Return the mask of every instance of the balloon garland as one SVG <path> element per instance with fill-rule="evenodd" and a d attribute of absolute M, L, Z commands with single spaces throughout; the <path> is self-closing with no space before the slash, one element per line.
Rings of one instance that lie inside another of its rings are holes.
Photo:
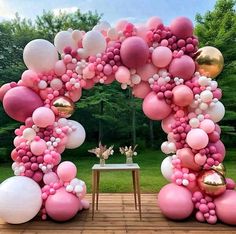
<path fill-rule="evenodd" d="M 68 119 L 73 113 L 75 103 L 80 99 L 83 89 L 91 89 L 96 84 L 110 84 L 115 80 L 120 83 L 123 90 L 130 86 L 135 97 L 144 99 L 142 107 L 145 115 L 152 120 L 161 120 L 163 130 L 167 133 L 168 140 L 161 145 L 161 150 L 168 156 L 162 161 L 161 169 L 163 176 L 171 183 L 163 187 L 158 196 L 158 203 L 163 214 L 170 219 L 185 219 L 194 212 L 197 220 L 201 222 L 216 223 L 218 219 L 225 223 L 236 225 L 236 201 L 235 181 L 225 177 L 225 171 L 222 162 L 225 156 L 225 148 L 220 139 L 221 130 L 217 123 L 223 118 L 225 111 L 224 106 L 220 101 L 222 93 L 214 78 L 223 70 L 223 56 L 218 49 L 208 46 L 198 49 L 198 39 L 193 34 L 193 23 L 184 17 L 175 18 L 167 28 L 158 17 L 152 17 L 143 25 L 136 25 L 121 19 L 114 28 L 108 22 L 101 22 L 88 32 L 77 30 L 60 31 L 55 37 L 54 44 L 42 39 L 37 39 L 28 43 L 24 49 L 23 58 L 27 69 L 17 83 L 13 82 L 3 85 L 0 90 L 0 99 L 7 114 L 12 118 L 24 124 L 14 131 L 16 135 L 14 141 L 15 149 L 10 153 L 14 162 L 12 166 L 15 176 L 4 181 L 0 187 L 0 217 L 8 223 L 23 223 L 33 218 L 40 209 L 44 220 L 48 216 L 57 221 L 64 221 L 70 219 L 82 208 L 88 208 L 88 203 L 84 198 L 86 187 L 84 182 L 76 178 L 77 170 L 72 162 L 61 162 L 61 154 L 66 149 L 78 148 L 85 141 L 85 130 L 78 122 Z M 14 205 L 14 211 L 10 208 L 9 204 Z"/>

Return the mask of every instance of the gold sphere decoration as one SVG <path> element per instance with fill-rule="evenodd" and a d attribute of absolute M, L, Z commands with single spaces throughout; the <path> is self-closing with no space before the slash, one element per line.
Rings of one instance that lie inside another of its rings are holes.
<path fill-rule="evenodd" d="M 226 176 L 226 170 L 225 166 L 221 163 L 217 166 L 212 166 L 212 169 L 218 172 L 224 176 Z"/>
<path fill-rule="evenodd" d="M 66 97 L 56 97 L 52 102 L 52 108 L 56 115 L 62 118 L 69 118 L 74 112 L 75 108 L 74 104 L 72 100 Z"/>

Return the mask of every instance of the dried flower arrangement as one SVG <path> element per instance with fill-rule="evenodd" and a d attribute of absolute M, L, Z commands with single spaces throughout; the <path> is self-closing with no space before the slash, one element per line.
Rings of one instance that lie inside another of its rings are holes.
<path fill-rule="evenodd" d="M 126 147 L 120 147 L 119 149 L 121 154 L 125 155 L 126 157 L 126 163 L 128 164 L 132 164 L 133 162 L 133 161 L 132 157 L 137 155 L 137 152 L 134 150 L 136 149 L 138 145 L 133 146 L 135 147 L 129 146 L 130 147 L 124 146 Z"/>

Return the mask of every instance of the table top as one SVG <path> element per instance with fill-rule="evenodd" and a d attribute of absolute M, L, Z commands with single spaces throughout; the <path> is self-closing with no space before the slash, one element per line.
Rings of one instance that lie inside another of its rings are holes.
<path fill-rule="evenodd" d="M 136 163 L 132 163 L 134 164 L 106 164 L 103 166 L 102 166 L 99 164 L 94 164 L 94 167 L 93 165 L 92 170 L 102 170 L 106 171 L 107 170 L 139 170 L 140 168 L 138 164 Z"/>

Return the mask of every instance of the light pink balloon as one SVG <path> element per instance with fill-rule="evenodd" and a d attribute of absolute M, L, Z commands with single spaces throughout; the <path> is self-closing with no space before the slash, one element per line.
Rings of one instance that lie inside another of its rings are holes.
<path fill-rule="evenodd" d="M 185 17 L 178 17 L 172 21 L 170 25 L 170 29 L 173 34 L 178 38 L 180 38 L 184 39 L 193 35 L 193 24 L 191 20 Z"/>
<path fill-rule="evenodd" d="M 56 173 L 54 172 L 49 172 L 45 174 L 44 173 L 43 179 L 44 183 L 48 185 L 51 183 L 55 183 L 59 182 L 59 179 Z"/>
<path fill-rule="evenodd" d="M 74 163 L 73 163 L 69 161 L 65 161 L 60 164 L 59 165 L 57 169 L 57 173 L 60 179 L 65 182 L 68 182 L 75 178 L 77 173 L 77 169 Z"/>
<path fill-rule="evenodd" d="M 153 120 L 161 120 L 165 118 L 171 113 L 171 109 L 169 105 L 163 100 L 158 99 L 156 93 L 154 92 L 150 92 L 145 98 L 143 102 L 142 107 L 144 114 L 149 118 Z"/>
<path fill-rule="evenodd" d="M 194 156 L 194 161 L 199 165 L 201 166 L 204 165 L 207 159 L 206 155 L 202 155 L 198 153 Z"/>
<path fill-rule="evenodd" d="M 152 16 L 154 17 L 149 18 L 146 24 L 149 30 L 150 29 L 155 29 L 159 26 L 163 25 L 163 24 L 162 20 L 158 17 L 156 16 Z"/>
<path fill-rule="evenodd" d="M 120 66 L 116 72 L 115 75 L 116 80 L 120 83 L 128 83 L 130 80 L 130 74 L 129 69 L 123 66 Z"/>
<path fill-rule="evenodd" d="M 38 77 L 37 73 L 35 71 L 29 70 L 25 70 L 27 71 L 24 71 L 21 77 L 22 82 L 24 83 L 21 83 L 25 86 L 30 87 L 30 88 L 35 87 Z"/>
<path fill-rule="evenodd" d="M 216 214 L 219 219 L 223 222 L 227 224 L 234 225 L 236 225 L 236 191 L 234 190 L 226 190 L 222 195 L 216 198 L 215 197 L 214 203 L 216 207 Z"/>
<path fill-rule="evenodd" d="M 190 191 L 188 189 L 177 185 L 172 183 L 164 186 L 160 191 L 158 195 L 158 204 L 163 214 L 167 217 L 171 219 L 177 220 L 181 220 L 186 218 L 190 216 L 194 208 L 194 206 L 192 200 L 192 195 Z"/>
<path fill-rule="evenodd" d="M 209 141 L 209 139 L 207 133 L 201 129 L 197 128 L 195 129 L 193 129 L 188 132 L 186 139 L 187 144 L 192 148 L 196 150 L 198 150 L 202 149 L 206 147 Z"/>
<path fill-rule="evenodd" d="M 39 95 L 30 89 L 26 87 L 22 86 L 18 87 L 16 87 L 9 90 L 8 91 L 5 95 L 3 101 L 3 105 L 4 109 L 9 116 L 14 119 L 18 121 L 23 122 L 29 117 L 31 117 L 34 110 L 43 105 L 43 103 Z"/>
<path fill-rule="evenodd" d="M 215 125 L 213 121 L 209 119 L 204 119 L 200 124 L 200 128 L 206 132 L 207 133 L 212 133 L 215 129 Z"/>
<path fill-rule="evenodd" d="M 155 66 L 159 68 L 163 68 L 167 66 L 168 66 L 172 59 L 172 52 L 168 47 L 162 46 L 158 46 L 160 47 L 155 48 L 152 54 L 152 61 Z"/>
<path fill-rule="evenodd" d="M 119 20 L 116 24 L 115 28 L 119 33 L 119 31 L 123 31 L 128 23 L 130 23 L 126 20 Z"/>
<path fill-rule="evenodd" d="M 134 96 L 138 98 L 144 99 L 145 98 L 147 94 L 151 92 L 151 90 L 150 85 L 146 82 L 142 81 L 138 84 L 133 86 L 133 90 L 132 91 Z"/>
<path fill-rule="evenodd" d="M 54 195 L 50 195 L 47 199 L 45 203 L 45 207 L 48 215 L 54 220 L 59 221 L 66 221 L 74 217 L 77 213 L 79 209 L 80 203 L 79 199 L 73 194 L 72 193 L 68 193 L 64 187 L 58 189 Z"/>
<path fill-rule="evenodd" d="M 172 127 L 171 129 L 171 124 L 175 123 L 175 119 L 173 114 L 170 114 L 169 116 L 161 121 L 161 125 L 164 132 L 168 134 L 170 131 L 171 133 Z"/>
<path fill-rule="evenodd" d="M 223 161 L 226 154 L 225 146 L 224 145 L 220 139 L 219 141 L 218 141 L 214 143 L 209 143 L 209 146 L 212 146 L 216 147 L 217 153 L 220 153 L 222 157 L 218 160 L 221 162 Z"/>
<path fill-rule="evenodd" d="M 3 101 L 4 95 L 5 95 L 7 91 L 11 89 L 11 87 L 10 83 L 7 83 L 3 85 L 0 87 L 0 101 Z"/>
<path fill-rule="evenodd" d="M 138 25 L 136 28 L 136 34 L 137 36 L 142 38 L 142 39 L 146 41 L 146 35 L 148 31 L 148 27 L 144 25 Z"/>
<path fill-rule="evenodd" d="M 46 107 L 38 107 L 33 113 L 32 117 L 33 121 L 38 127 L 42 127 L 43 128 L 54 124 L 55 120 L 55 116 L 52 110 Z"/>
<path fill-rule="evenodd" d="M 181 78 L 185 80 L 190 80 L 193 75 L 195 71 L 195 64 L 192 58 L 186 55 L 181 56 L 183 57 L 178 58 L 174 58 L 170 64 L 169 68 L 169 72 L 174 76 L 172 77 L 177 77 Z"/>
<path fill-rule="evenodd" d="M 21 136 L 16 136 L 14 139 L 13 143 L 15 147 L 19 146 L 22 142 L 24 142 L 28 141 Z"/>
<path fill-rule="evenodd" d="M 86 82 L 85 86 L 82 88 L 88 90 L 93 88 L 95 84 L 93 80 L 91 79 L 87 79 Z"/>
<path fill-rule="evenodd" d="M 74 102 L 76 102 L 81 98 L 82 94 L 82 89 L 80 88 L 69 92 L 70 99 Z"/>
<path fill-rule="evenodd" d="M 108 76 L 106 80 L 105 79 L 104 84 L 108 84 L 107 85 L 112 83 L 115 79 L 115 77 L 112 73 L 112 75 Z"/>
<path fill-rule="evenodd" d="M 66 66 L 62 60 L 60 60 L 56 62 L 55 67 L 54 66 L 55 73 L 57 76 L 61 76 L 66 73 Z"/>
<path fill-rule="evenodd" d="M 172 91 L 173 95 L 173 100 L 176 105 L 181 106 L 187 106 L 191 104 L 193 100 L 193 93 L 191 89 L 188 86 L 184 85 L 178 85 L 177 87 L 176 85 Z"/>
<path fill-rule="evenodd" d="M 157 69 L 152 63 L 148 63 L 143 66 L 139 67 L 138 67 L 136 71 L 139 76 L 140 76 L 143 81 L 148 81 L 149 78 L 153 77 L 153 75 L 157 73 Z"/>
<path fill-rule="evenodd" d="M 83 208 L 84 209 L 89 209 L 90 205 L 89 201 L 85 199 L 83 199 L 81 200 L 81 204 Z"/>
<path fill-rule="evenodd" d="M 30 147 L 32 153 L 37 156 L 43 154 L 46 149 L 47 149 L 46 143 L 43 139 L 39 139 L 41 140 L 33 141 L 31 142 Z"/>

